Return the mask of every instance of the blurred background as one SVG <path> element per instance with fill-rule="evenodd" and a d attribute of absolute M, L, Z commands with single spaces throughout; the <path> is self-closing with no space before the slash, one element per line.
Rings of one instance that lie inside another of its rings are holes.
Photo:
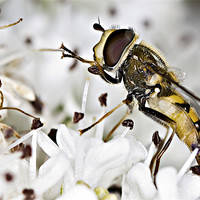
<path fill-rule="evenodd" d="M 71 120 L 74 111 L 81 111 L 81 103 L 83 90 L 86 78 L 90 78 L 90 86 L 86 112 L 85 125 L 90 125 L 94 117 L 99 118 L 102 114 L 102 109 L 98 101 L 98 97 L 103 93 L 108 92 L 108 105 L 107 110 L 112 108 L 125 98 L 126 94 L 123 84 L 115 86 L 107 84 L 97 76 L 91 75 L 87 72 L 87 65 L 80 63 L 74 64 L 74 60 L 68 59 L 60 60 L 61 52 L 42 52 L 30 53 L 30 49 L 51 48 L 55 49 L 59 48 L 62 42 L 68 47 L 73 50 L 77 50 L 78 54 L 84 58 L 89 59 L 93 59 L 93 47 L 100 41 L 101 33 L 93 29 L 93 24 L 97 22 L 99 17 L 102 26 L 106 29 L 110 29 L 112 25 L 116 25 L 122 28 L 132 27 L 140 36 L 140 38 L 154 45 L 163 52 L 170 66 L 181 69 L 186 72 L 187 76 L 182 84 L 200 96 L 200 82 L 199 78 L 200 70 L 200 1 L 140 0 L 124 1 L 122 0 L 92 1 L 46 0 L 0 0 L 0 25 L 8 24 L 16 21 L 22 17 L 24 21 L 16 26 L 0 31 L 0 71 L 1 75 L 6 75 L 23 80 L 27 84 L 32 87 L 45 106 L 45 110 L 42 116 L 46 120 L 49 127 L 50 128 L 66 120 Z M 135 109 L 133 113 L 130 117 L 135 123 L 132 133 L 148 147 L 151 142 L 151 138 L 153 133 L 158 130 L 161 135 L 165 134 L 165 129 Z M 162 165 L 172 165 L 178 168 L 182 165 L 189 154 L 188 148 L 176 138 L 173 142 L 162 161 Z M 126 108 L 123 108 L 107 119 L 105 127 L 105 135 L 111 130 Z M 6 62 L 7 57 L 15 55 L 17 57 L 11 62 Z M 54 113 L 61 108 L 60 115 Z M 120 132 L 116 130 L 116 134 Z"/>

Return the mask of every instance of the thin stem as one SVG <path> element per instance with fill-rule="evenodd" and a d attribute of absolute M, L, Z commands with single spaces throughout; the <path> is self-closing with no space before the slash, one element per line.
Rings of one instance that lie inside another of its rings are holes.
<path fill-rule="evenodd" d="M 23 113 L 23 114 L 35 119 L 38 118 L 34 116 L 28 113 L 27 113 L 24 111 L 18 108 L 14 107 L 3 107 L 1 108 L 0 109 L 1 110 L 15 110 L 20 112 Z"/>
<path fill-rule="evenodd" d="M 4 149 L 0 151 L 0 154 L 4 153 L 10 150 L 21 143 L 22 143 L 29 138 L 35 133 L 38 133 L 34 130 L 30 132 L 25 135 L 19 139 L 15 141 L 15 142 L 8 146 Z"/>
<path fill-rule="evenodd" d="M 198 153 L 199 149 L 197 148 L 195 148 L 195 149 L 191 154 L 188 159 L 184 164 L 178 173 L 177 178 L 178 182 L 180 180 L 183 175 L 184 175 L 191 164 L 195 158 L 195 157 Z"/>
<path fill-rule="evenodd" d="M 118 128 L 125 119 L 129 113 L 130 112 L 126 112 L 126 113 L 119 121 L 112 129 L 104 140 L 104 142 L 107 142 L 116 129 Z"/>
<path fill-rule="evenodd" d="M 0 91 L 0 96 L 1 94 L 0 100 L 1 98 L 0 106 L 0 110 L 3 106 L 4 98 L 2 91 Z"/>
<path fill-rule="evenodd" d="M 82 113 L 85 113 L 86 107 L 87 98 L 88 94 L 90 80 L 89 77 L 86 81 L 84 88 L 82 100 L 82 109 L 81 107 Z"/>
<path fill-rule="evenodd" d="M 33 134 L 31 143 L 32 151 L 32 157 L 31 155 L 30 160 L 29 171 L 30 179 L 33 180 L 36 178 L 36 167 L 37 161 L 36 163 L 37 145 L 37 134 Z"/>
<path fill-rule="evenodd" d="M 0 26 L 0 29 L 4 29 L 15 25 L 21 22 L 22 20 L 23 22 L 23 18 L 20 18 L 17 22 L 6 25 Z"/>
<path fill-rule="evenodd" d="M 81 111 L 84 115 L 85 114 L 87 101 L 88 92 L 89 88 L 90 80 L 89 78 L 87 79 L 86 80 L 83 92 L 82 101 Z M 79 123 L 79 128 L 84 126 L 82 119 Z"/>
<path fill-rule="evenodd" d="M 111 110 L 108 112 L 102 117 L 97 121 L 90 126 L 84 129 L 80 130 L 79 131 L 81 136 L 84 132 L 85 132 L 89 130 L 93 127 L 95 126 L 107 117 L 113 113 L 113 112 L 126 103 L 126 100 L 123 101 Z"/>

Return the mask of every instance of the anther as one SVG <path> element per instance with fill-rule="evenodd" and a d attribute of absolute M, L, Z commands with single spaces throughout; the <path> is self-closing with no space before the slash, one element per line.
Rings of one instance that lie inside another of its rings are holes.
<path fill-rule="evenodd" d="M 157 148 L 160 144 L 161 142 L 161 139 L 158 132 L 157 130 L 156 133 L 155 131 L 152 137 L 152 141 Z"/>
<path fill-rule="evenodd" d="M 129 119 L 127 119 L 122 122 L 122 126 L 129 127 L 131 131 L 133 128 L 134 124 L 133 120 Z"/>
<path fill-rule="evenodd" d="M 101 95 L 100 96 L 98 99 L 102 107 L 105 106 L 106 108 L 107 104 L 107 95 L 109 94 L 105 93 Z"/>
<path fill-rule="evenodd" d="M 77 123 L 82 119 L 84 118 L 84 113 L 78 112 L 74 112 L 73 121 L 73 123 Z"/>

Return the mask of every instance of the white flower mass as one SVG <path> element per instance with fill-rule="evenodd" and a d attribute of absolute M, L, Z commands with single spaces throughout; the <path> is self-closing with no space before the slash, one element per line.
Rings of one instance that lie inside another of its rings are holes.
<path fill-rule="evenodd" d="M 76 62 L 70 58 L 61 59 L 62 51 L 59 47 L 63 43 L 82 57 L 89 60 L 93 59 L 93 47 L 99 42 L 101 35 L 100 31 L 95 31 L 92 26 L 99 21 L 104 28 L 108 29 L 113 26 L 123 28 L 132 27 L 135 32 L 140 33 L 140 38 L 158 47 L 163 53 L 172 69 L 179 73 L 182 84 L 200 96 L 199 79 L 200 67 L 200 23 L 200 1 L 171 1 L 141 0 L 130 1 L 110 0 L 106 1 L 64 0 L 0 0 L 0 120 L 0 200 L 144 200 L 195 200 L 200 199 L 200 177 L 190 170 L 191 166 L 197 165 L 195 158 L 198 152 L 198 147 L 191 153 L 183 143 L 175 136 L 171 144 L 161 159 L 160 167 L 156 176 L 153 177 L 150 163 L 158 149 L 152 141 L 152 136 L 157 130 L 162 139 L 166 133 L 165 128 L 141 113 L 136 106 L 131 114 L 127 118 L 133 120 L 134 124 L 133 128 L 120 126 L 116 129 L 111 137 L 105 143 L 105 138 L 127 111 L 128 106 L 124 105 L 93 128 L 81 135 L 79 130 L 89 126 L 125 99 L 127 94 L 123 83 L 116 85 L 107 84 L 100 77 L 87 72 L 88 64 Z M 101 107 L 98 97 L 107 92 L 107 106 Z M 85 114 L 77 124 L 73 123 L 74 112 Z M 20 18 L 24 19 L 13 26 L 4 26 L 17 22 Z"/>

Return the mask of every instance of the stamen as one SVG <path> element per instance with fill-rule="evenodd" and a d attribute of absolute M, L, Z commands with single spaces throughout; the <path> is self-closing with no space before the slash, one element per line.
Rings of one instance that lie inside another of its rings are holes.
<path fill-rule="evenodd" d="M 25 135 L 10 145 L 3 150 L 1 152 L 0 150 L 0 154 L 2 154 L 10 150 L 21 143 L 22 143 L 29 138 L 34 134 L 38 132 L 36 131 L 34 131 L 34 130 L 30 132 Z"/>
<path fill-rule="evenodd" d="M 182 167 L 179 172 L 177 176 L 177 181 L 179 181 L 186 172 L 195 158 L 199 151 L 199 148 L 195 148 L 194 151 L 193 151 L 188 159 Z"/>
<path fill-rule="evenodd" d="M 82 113 L 85 113 L 87 101 L 88 93 L 89 89 L 90 79 L 89 78 L 87 79 L 86 80 L 83 93 L 82 102 L 82 109 L 81 107 Z"/>
<path fill-rule="evenodd" d="M 152 142 L 150 146 L 146 160 L 144 162 L 145 165 L 150 166 L 151 161 L 154 156 L 155 152 L 156 154 L 157 148 L 153 142 Z"/>
<path fill-rule="evenodd" d="M 160 144 L 161 142 L 161 139 L 158 132 L 157 130 L 156 133 L 155 131 L 152 137 L 152 141 L 157 148 Z"/>
<path fill-rule="evenodd" d="M 77 123 L 84 118 L 84 113 L 78 112 L 74 112 L 73 121 L 73 123 Z"/>
<path fill-rule="evenodd" d="M 119 138 L 124 138 L 127 134 L 130 129 L 131 131 L 131 128 L 130 127 L 126 127 L 123 132 L 119 135 Z"/>
<path fill-rule="evenodd" d="M 129 127 L 131 131 L 133 129 L 134 123 L 131 119 L 127 119 L 122 122 L 122 126 Z"/>
<path fill-rule="evenodd" d="M 102 121 L 102 122 L 98 124 L 95 132 L 95 137 L 98 138 L 103 139 L 104 129 L 105 125 L 105 121 Z M 104 106 L 100 115 L 101 116 L 105 115 L 107 110 L 108 109 Z"/>
<path fill-rule="evenodd" d="M 97 121 L 88 127 L 84 129 L 80 130 L 79 129 L 80 135 L 81 135 L 90 129 L 95 126 L 107 117 L 113 113 L 113 112 L 126 103 L 127 103 L 127 99 L 124 100 L 119 104 L 111 110 L 108 112 L 102 117 Z"/>
<path fill-rule="evenodd" d="M 86 110 L 87 100 L 89 88 L 90 83 L 90 79 L 88 78 L 87 77 L 85 84 L 83 92 L 82 101 L 81 111 L 84 117 L 84 114 Z M 79 128 L 78 128 L 79 130 L 81 126 L 82 128 L 84 125 L 82 120 L 79 124 Z"/>
<path fill-rule="evenodd" d="M 107 98 L 108 94 L 106 93 L 103 94 L 102 93 L 98 99 L 102 107 L 105 106 L 106 108 L 107 104 Z"/>
<path fill-rule="evenodd" d="M 161 142 L 161 139 L 157 130 L 156 133 L 155 131 L 152 137 L 152 142 L 150 146 L 146 160 L 145 159 L 144 164 L 150 167 L 151 168 L 154 166 L 151 166 L 151 163 L 155 156 L 156 151 L 157 151 L 159 146 Z M 152 172 L 152 169 L 151 170 Z"/>
<path fill-rule="evenodd" d="M 34 134 L 32 137 L 31 148 L 32 146 L 32 156 L 30 158 L 29 172 L 30 180 L 34 180 L 36 177 L 36 158 L 37 154 L 36 156 L 37 148 L 37 134 Z"/>
<path fill-rule="evenodd" d="M 104 142 L 107 142 L 110 138 L 111 136 L 115 131 L 122 123 L 123 126 L 127 126 L 127 125 L 126 121 L 125 123 L 123 122 L 127 120 L 124 119 L 128 116 L 129 112 L 129 109 L 125 114 L 119 121 L 112 129 L 108 134 L 106 138 L 105 137 Z M 132 120 L 132 124 L 133 126 L 133 122 Z M 131 128 L 130 126 L 129 128 Z"/>

